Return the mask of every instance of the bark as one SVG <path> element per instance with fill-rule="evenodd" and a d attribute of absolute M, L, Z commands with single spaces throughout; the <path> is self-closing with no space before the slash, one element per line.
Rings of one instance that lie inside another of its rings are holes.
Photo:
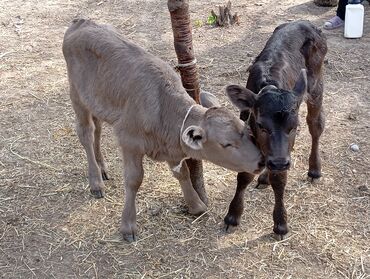
<path fill-rule="evenodd" d="M 198 75 L 192 42 L 192 34 L 189 11 L 189 0 L 168 0 L 168 8 L 170 12 L 172 26 L 174 38 L 174 45 L 178 60 L 178 68 L 180 72 L 182 83 L 189 95 L 199 104 L 199 92 L 200 92 Z M 206 204 L 208 204 L 208 200 L 204 185 L 202 161 L 199 161 L 192 159 L 186 161 L 189 168 L 192 183 L 195 190 L 199 195 L 202 201 Z"/>

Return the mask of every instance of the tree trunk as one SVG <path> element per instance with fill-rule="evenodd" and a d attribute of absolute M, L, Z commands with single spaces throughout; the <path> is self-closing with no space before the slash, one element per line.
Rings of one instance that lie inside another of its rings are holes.
<path fill-rule="evenodd" d="M 215 24 L 222 27 L 232 25 L 236 23 L 237 24 L 239 24 L 239 17 L 236 12 L 233 16 L 231 13 L 231 1 L 228 1 L 227 5 L 225 6 L 219 6 L 219 15 L 218 15 L 212 10 L 211 9 L 211 14 L 216 20 Z"/>
<path fill-rule="evenodd" d="M 192 35 L 189 11 L 189 0 L 168 0 L 168 8 L 170 12 L 172 26 L 174 38 L 174 45 L 178 60 L 178 68 L 180 72 L 182 83 L 189 95 L 199 104 L 199 81 L 192 42 Z M 208 200 L 204 185 L 202 161 L 198 161 L 193 159 L 189 159 L 185 161 L 189 167 L 192 184 L 195 190 L 199 195 L 202 201 L 206 204 L 208 204 Z"/>

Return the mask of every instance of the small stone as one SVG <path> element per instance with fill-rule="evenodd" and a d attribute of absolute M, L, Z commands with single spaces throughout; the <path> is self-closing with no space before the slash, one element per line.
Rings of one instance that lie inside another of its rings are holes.
<path fill-rule="evenodd" d="M 358 190 L 364 192 L 370 191 L 369 190 L 369 189 L 366 185 L 362 185 L 358 187 Z"/>
<path fill-rule="evenodd" d="M 25 47 L 25 50 L 29 52 L 32 52 L 33 47 L 30 45 L 29 45 Z"/>
<path fill-rule="evenodd" d="M 159 215 L 161 211 L 161 207 L 153 207 L 149 209 L 149 213 L 151 216 L 155 216 Z"/>
<path fill-rule="evenodd" d="M 349 113 L 347 118 L 350 120 L 356 121 L 358 118 L 358 113 L 356 112 L 353 112 Z"/>
<path fill-rule="evenodd" d="M 100 244 L 104 245 L 108 243 L 104 240 L 102 238 L 101 240 L 100 238 L 97 242 Z"/>
<path fill-rule="evenodd" d="M 353 143 L 353 144 L 350 145 L 350 149 L 355 152 L 359 151 L 359 146 L 358 145 Z"/>

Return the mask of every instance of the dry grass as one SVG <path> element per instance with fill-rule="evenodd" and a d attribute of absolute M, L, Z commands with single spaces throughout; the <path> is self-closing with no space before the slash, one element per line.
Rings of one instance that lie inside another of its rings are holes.
<path fill-rule="evenodd" d="M 235 188 L 235 174 L 207 163 L 204 168 L 210 202 L 209 210 L 199 218 L 187 215 L 179 186 L 164 164 L 145 161 L 145 179 L 138 196 L 139 241 L 131 245 L 119 240 L 117 232 L 123 203 L 121 158 L 109 127 L 104 128 L 103 144 L 110 174 L 114 179 L 106 183 L 106 199 L 96 200 L 89 195 L 84 154 L 74 131 L 74 118 L 69 99 L 65 65 L 61 52 L 61 44 L 64 32 L 73 17 L 81 15 L 116 26 L 127 36 L 153 53 L 172 63 L 175 59 L 166 1 L 61 1 L 55 0 L 35 2 L 15 0 L 2 3 L 0 14 L 0 131 L 0 277 L 5 278 L 341 278 L 362 279 L 370 277 L 369 239 L 370 235 L 369 174 L 370 87 L 368 71 L 370 64 L 370 19 L 367 6 L 364 35 L 361 40 L 345 40 L 340 30 L 328 33 L 329 50 L 325 76 L 325 107 L 327 116 L 326 129 L 322 139 L 323 179 L 314 185 L 306 181 L 307 159 L 310 139 L 304 122 L 305 106 L 301 111 L 302 125 L 294 154 L 294 163 L 286 193 L 286 201 L 292 233 L 288 239 L 277 242 L 271 237 L 273 197 L 272 189 L 258 190 L 250 187 L 246 194 L 246 204 L 241 227 L 234 234 L 226 235 L 219 229 Z M 233 0 L 233 8 L 241 17 L 241 25 L 225 29 L 213 29 L 206 26 L 194 28 L 194 42 L 204 88 L 217 93 L 224 104 L 231 108 L 221 90 L 226 84 L 235 83 L 244 84 L 248 65 L 259 52 L 274 27 L 287 20 L 305 18 L 320 24 L 334 13 L 334 9 L 316 7 L 312 2 Z M 205 20 L 210 10 L 224 1 L 211 1 L 207 4 L 191 1 L 193 19 Z M 352 142 L 360 146 L 360 152 L 353 152 L 348 148 Z"/>

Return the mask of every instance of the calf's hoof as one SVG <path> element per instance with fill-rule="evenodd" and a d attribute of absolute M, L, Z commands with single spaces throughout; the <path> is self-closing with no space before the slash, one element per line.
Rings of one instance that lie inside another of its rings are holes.
<path fill-rule="evenodd" d="M 127 241 L 127 242 L 131 243 L 137 240 L 137 232 L 136 225 L 122 224 L 120 230 L 120 232 L 123 238 L 123 240 Z"/>
<path fill-rule="evenodd" d="M 200 199 L 199 202 L 193 205 L 189 206 L 189 210 L 188 210 L 191 215 L 199 216 L 200 215 L 207 211 L 207 207 Z"/>
<path fill-rule="evenodd" d="M 227 214 L 224 219 L 224 231 L 227 233 L 232 233 L 236 230 L 240 223 L 240 219 L 235 217 L 235 216 L 228 214 Z"/>
<path fill-rule="evenodd" d="M 257 186 L 256 184 L 255 188 L 260 190 L 268 188 L 269 184 L 265 184 L 258 182 L 257 181 Z"/>
<path fill-rule="evenodd" d="M 307 176 L 308 180 L 311 184 L 314 184 L 319 182 L 321 177 L 321 173 L 316 171 L 309 171 Z"/>
<path fill-rule="evenodd" d="M 290 233 L 284 234 L 286 235 L 282 235 L 274 233 L 273 232 L 272 236 L 275 240 L 280 241 L 281 241 L 288 238 L 290 235 Z"/>
<path fill-rule="evenodd" d="M 104 184 L 101 180 L 100 182 L 100 178 L 95 178 L 97 179 L 89 179 L 90 191 L 91 194 L 97 199 L 103 198 L 104 197 L 104 193 L 103 188 L 104 190 Z"/>
<path fill-rule="evenodd" d="M 134 234 L 122 234 L 123 240 L 129 243 L 132 243 L 136 241 L 137 239 L 136 235 Z"/>
<path fill-rule="evenodd" d="M 322 176 L 320 171 L 316 170 L 309 170 L 308 173 L 308 177 L 312 179 L 312 182 L 314 179 L 318 179 Z"/>
<path fill-rule="evenodd" d="M 104 197 L 104 193 L 103 190 L 99 189 L 90 189 L 91 194 L 95 197 L 93 198 L 99 199 Z"/>
<path fill-rule="evenodd" d="M 274 226 L 273 230 L 275 234 L 275 239 L 279 240 L 283 240 L 283 239 L 287 238 L 288 232 L 289 232 L 288 225 L 286 224 L 279 224 Z"/>

